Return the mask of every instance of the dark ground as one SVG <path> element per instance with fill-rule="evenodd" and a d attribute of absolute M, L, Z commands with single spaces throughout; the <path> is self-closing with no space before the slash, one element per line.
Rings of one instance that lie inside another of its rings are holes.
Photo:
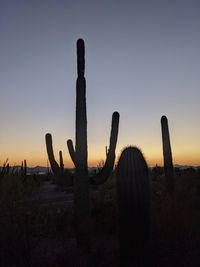
<path fill-rule="evenodd" d="M 78 251 L 76 247 L 75 231 L 73 220 L 73 189 L 69 188 L 67 193 L 58 191 L 55 186 L 48 182 L 43 182 L 39 185 L 34 185 L 34 188 L 28 196 L 29 201 L 24 201 L 23 196 L 19 206 L 20 192 L 16 192 L 18 184 L 16 183 L 14 187 L 7 186 L 1 187 L 1 191 L 9 188 L 9 193 L 7 192 L 6 197 L 1 194 L 0 204 L 1 210 L 0 228 L 1 262 L 0 267 L 19 267 L 23 266 L 40 267 L 64 267 L 87 266 L 83 263 L 89 259 L 91 266 L 100 267 L 119 267 L 119 261 L 118 224 L 115 185 L 115 179 L 114 174 L 105 185 L 92 189 L 91 198 L 92 207 L 91 246 L 90 252 L 83 254 Z M 177 174 L 175 181 L 175 194 L 172 199 L 164 194 L 164 179 L 162 175 L 156 175 L 152 176 L 152 219 L 151 236 L 148 247 L 149 253 L 149 266 L 158 267 L 200 267 L 200 177 L 199 172 Z"/>

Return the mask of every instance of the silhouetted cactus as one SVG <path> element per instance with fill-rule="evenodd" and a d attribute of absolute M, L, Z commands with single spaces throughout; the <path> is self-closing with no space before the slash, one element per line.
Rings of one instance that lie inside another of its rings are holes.
<path fill-rule="evenodd" d="M 55 159 L 53 151 L 52 137 L 50 133 L 47 133 L 45 137 L 46 141 L 46 145 L 47 151 L 48 156 L 51 168 L 54 175 L 57 176 L 60 174 L 60 168 L 58 164 Z"/>
<path fill-rule="evenodd" d="M 85 219 L 89 218 L 90 212 L 89 185 L 91 181 L 94 184 L 100 184 L 106 181 L 106 180 L 112 172 L 115 159 L 115 151 L 118 133 L 119 117 L 119 113 L 114 111 L 112 118 L 112 124 L 110 140 L 110 144 L 105 164 L 100 173 L 90 179 L 88 175 L 88 168 L 87 131 L 86 96 L 86 83 L 84 75 L 85 69 L 85 53 L 84 42 L 81 38 L 77 42 L 77 75 L 78 75 L 76 83 L 76 127 L 75 148 L 74 148 L 72 140 L 68 140 L 67 143 L 69 152 L 76 169 L 74 184 L 75 200 L 74 198 L 75 210 L 75 215 L 76 221 L 80 226 Z"/>
<path fill-rule="evenodd" d="M 50 171 L 49 162 L 47 159 L 47 175 L 50 175 Z"/>
<path fill-rule="evenodd" d="M 173 165 L 172 154 L 171 149 L 169 132 L 168 125 L 168 121 L 166 116 L 162 116 L 161 119 L 162 138 L 163 148 L 164 167 L 165 176 L 166 192 L 170 194 L 172 194 L 174 190 L 174 178 Z"/>
<path fill-rule="evenodd" d="M 106 156 L 107 158 L 108 153 L 108 149 L 106 145 L 105 147 Z"/>
<path fill-rule="evenodd" d="M 26 177 L 27 173 L 27 164 L 25 159 L 23 162 L 22 160 L 20 171 L 21 171 L 21 175 L 25 175 Z"/>
<path fill-rule="evenodd" d="M 62 151 L 59 151 L 60 167 L 60 169 L 63 174 L 64 171 L 64 167 L 63 160 Z"/>
<path fill-rule="evenodd" d="M 53 150 L 52 137 L 50 133 L 47 133 L 45 137 L 46 141 L 46 144 L 47 152 L 51 168 L 54 175 L 56 179 L 56 184 L 60 185 L 58 186 L 63 186 L 63 185 L 67 186 L 71 186 L 73 182 L 70 174 L 67 169 L 66 171 L 64 168 L 62 153 L 62 151 L 59 151 L 59 164 L 57 163 L 55 159 Z"/>
<path fill-rule="evenodd" d="M 21 174 L 23 174 L 24 168 L 24 162 L 22 160 L 21 165 Z"/>
<path fill-rule="evenodd" d="M 24 174 L 26 177 L 27 173 L 27 163 L 25 159 L 24 161 Z"/>
<path fill-rule="evenodd" d="M 8 175 L 10 172 L 10 166 L 8 161 L 8 157 L 5 162 L 4 162 L 2 167 L 0 169 L 0 176 L 3 177 L 4 175 Z"/>
<path fill-rule="evenodd" d="M 120 243 L 121 265 L 126 267 L 133 266 L 137 267 L 140 266 L 145 266 L 145 260 L 147 260 L 145 253 L 145 248 L 149 239 L 150 223 L 150 181 L 147 164 L 140 150 L 136 147 L 131 146 L 124 149 L 121 154 L 117 167 L 116 176 L 117 174 L 117 190 L 119 213 L 119 233 Z"/>
<path fill-rule="evenodd" d="M 100 172 L 94 177 L 89 177 L 88 172 L 88 164 L 87 135 L 86 93 L 86 81 L 84 76 L 85 68 L 85 54 L 84 41 L 80 38 L 77 42 L 77 70 L 76 93 L 76 126 L 75 149 L 72 140 L 67 140 L 68 151 L 75 166 L 74 193 L 74 202 L 75 220 L 77 228 L 77 241 L 81 248 L 83 242 L 87 247 L 87 239 L 89 242 L 89 236 L 88 221 L 90 217 L 90 202 L 89 187 L 91 183 L 97 185 L 105 182 L 112 172 L 115 160 L 115 152 L 118 134 L 119 120 L 119 112 L 113 112 L 112 119 L 110 142 L 105 163 Z M 60 168 L 54 157 L 52 142 L 52 138 L 49 132 L 46 136 L 46 144 L 48 156 L 53 173 L 59 177 L 63 166 L 62 155 L 60 153 Z"/>

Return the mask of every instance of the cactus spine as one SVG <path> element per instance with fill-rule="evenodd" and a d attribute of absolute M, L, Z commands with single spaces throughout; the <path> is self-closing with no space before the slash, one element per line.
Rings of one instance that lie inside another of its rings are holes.
<path fill-rule="evenodd" d="M 119 113 L 114 111 L 112 118 L 112 124 L 110 140 L 110 145 L 107 156 L 105 164 L 100 173 L 90 179 L 88 175 L 88 165 L 87 158 L 88 160 L 87 139 L 87 122 L 86 99 L 86 81 L 84 76 L 85 70 L 85 53 L 84 42 L 81 38 L 77 42 L 77 70 L 76 93 L 76 125 L 75 150 L 74 148 L 72 140 L 68 140 L 67 142 L 69 153 L 74 164 L 76 169 L 74 185 L 75 199 L 74 198 L 75 216 L 76 221 L 80 226 L 84 220 L 89 218 L 90 212 L 89 187 L 90 182 L 97 184 L 103 183 L 109 176 L 113 169 L 115 158 L 115 151 L 118 133 L 119 117 Z"/>
<path fill-rule="evenodd" d="M 145 255 L 145 247 L 149 238 L 150 222 L 150 183 L 147 164 L 140 150 L 136 147 L 129 146 L 123 150 L 119 159 L 117 170 L 117 189 L 119 213 L 119 234 L 120 244 L 121 266 L 144 266 Z"/>
<path fill-rule="evenodd" d="M 166 191 L 167 193 L 172 194 L 174 190 L 174 181 L 173 164 L 171 148 L 169 131 L 168 126 L 168 121 L 166 116 L 162 116 L 161 119 L 162 140 L 163 145 L 163 149 L 164 167 L 165 177 Z"/>

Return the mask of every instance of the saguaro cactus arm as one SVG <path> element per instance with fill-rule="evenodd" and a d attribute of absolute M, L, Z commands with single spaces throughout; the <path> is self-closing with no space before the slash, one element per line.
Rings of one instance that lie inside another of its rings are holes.
<path fill-rule="evenodd" d="M 54 174 L 57 175 L 59 173 L 60 169 L 59 165 L 58 164 L 55 159 L 53 151 L 52 138 L 51 134 L 49 133 L 47 133 L 45 137 L 46 141 L 46 145 L 48 157 L 50 162 L 51 168 Z"/>
<path fill-rule="evenodd" d="M 61 172 L 65 171 L 64 170 L 64 165 L 63 160 L 62 151 L 59 151 L 60 167 Z"/>
<path fill-rule="evenodd" d="M 173 175 L 174 177 L 173 168 L 173 164 L 171 148 L 169 130 L 168 125 L 168 121 L 166 116 L 162 116 L 161 119 L 162 140 L 163 144 L 163 151 L 164 165 L 165 177 L 166 187 L 166 191 L 171 194 L 174 190 L 174 186 Z"/>
<path fill-rule="evenodd" d="M 76 159 L 76 153 L 74 149 L 73 142 L 70 138 L 68 141 L 67 139 L 67 145 L 69 153 L 73 163 L 74 163 L 75 167 L 77 166 Z"/>
<path fill-rule="evenodd" d="M 96 176 L 91 178 L 91 182 L 94 184 L 100 184 L 105 182 L 111 173 L 112 172 L 115 160 L 115 151 L 117 142 L 119 123 L 119 116 L 120 116 L 118 112 L 114 112 L 112 116 L 111 133 L 110 138 L 110 142 L 108 151 L 105 163 L 101 171 Z"/>

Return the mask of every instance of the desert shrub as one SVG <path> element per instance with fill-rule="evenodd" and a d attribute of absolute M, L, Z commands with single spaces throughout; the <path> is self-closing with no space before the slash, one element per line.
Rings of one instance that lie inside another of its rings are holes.
<path fill-rule="evenodd" d="M 31 196 L 37 194 L 37 191 L 41 183 L 41 177 L 36 175 L 30 176 L 31 175 L 25 176 L 18 174 L 7 174 L 2 177 L 0 184 L 0 250 L 0 267 L 9 267 L 14 265 L 18 267 L 33 266 L 34 259 L 38 257 L 36 252 L 40 247 L 40 243 L 48 239 L 54 239 L 58 240 L 62 243 L 64 238 L 72 235 L 73 214 L 71 209 L 67 209 L 64 207 L 59 208 L 53 204 L 45 204 L 40 199 L 36 200 L 32 200 Z"/>
<path fill-rule="evenodd" d="M 16 172 L 8 172 L 1 176 L 0 187 L 0 208 L 1 212 L 0 217 L 0 246 L 1 250 L 0 261 L 0 266 L 4 267 L 4 266 L 8 267 L 15 263 L 18 266 L 29 266 L 30 254 L 30 248 L 34 243 L 33 239 L 34 237 L 34 228 L 37 220 L 41 217 L 41 213 L 38 211 L 38 207 L 33 206 L 27 203 L 26 202 L 32 191 L 40 185 L 40 183 L 35 176 L 26 176 Z"/>

